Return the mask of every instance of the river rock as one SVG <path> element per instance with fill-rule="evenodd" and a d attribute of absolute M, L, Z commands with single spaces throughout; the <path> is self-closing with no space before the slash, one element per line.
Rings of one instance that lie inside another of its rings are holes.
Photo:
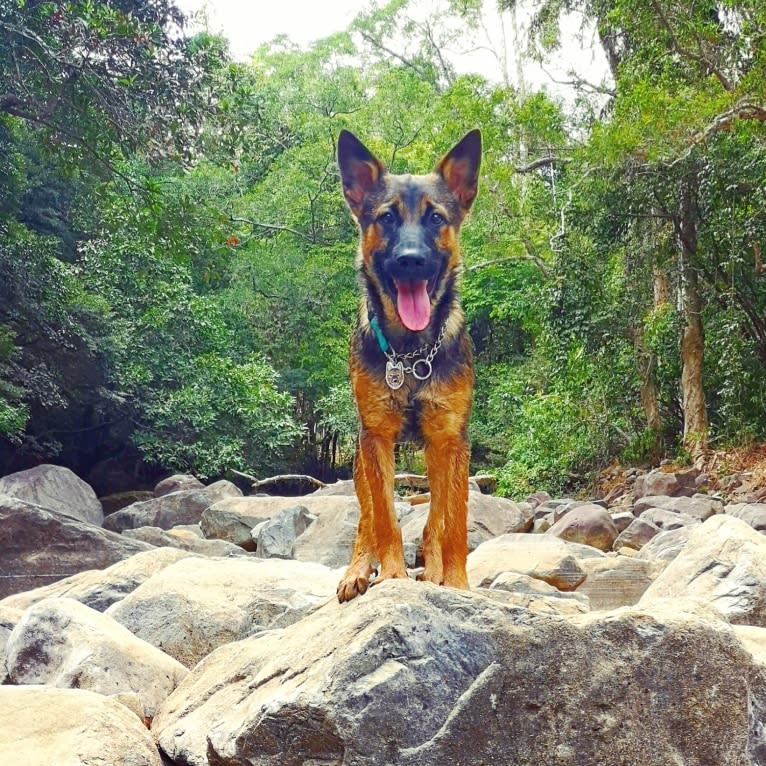
<path fill-rule="evenodd" d="M 203 488 L 176 491 L 147 501 L 134 503 L 104 518 L 104 528 L 117 532 L 147 526 L 156 526 L 166 530 L 178 525 L 198 523 L 204 511 L 212 505 L 225 497 L 241 497 L 242 493 L 234 484 L 226 480 L 222 480 Z"/>
<path fill-rule="evenodd" d="M 296 505 L 281 511 L 271 518 L 261 523 L 251 531 L 251 535 L 256 544 L 256 555 L 265 558 L 279 558 L 288 559 L 293 557 L 293 551 L 296 539 L 307 530 L 317 517 L 309 512 L 304 506 Z"/>
<path fill-rule="evenodd" d="M 467 571 L 469 581 L 472 587 L 489 586 L 502 572 L 513 572 L 525 574 L 548 583 L 564 591 L 574 590 L 584 579 L 586 574 L 567 543 L 559 538 L 547 535 L 505 534 L 484 543 L 468 555 Z"/>
<path fill-rule="evenodd" d="M 591 766 L 639 766 L 677 763 L 687 766 L 763 764 L 766 759 L 765 736 L 753 716 L 766 709 L 766 682 L 762 666 L 745 650 L 730 627 L 700 607 L 685 609 L 681 601 L 655 605 L 651 612 L 635 607 L 565 619 L 505 607 L 488 597 L 422 583 L 389 580 L 347 605 L 331 602 L 289 629 L 269 632 L 218 649 L 196 667 L 163 706 L 153 725 L 158 743 L 174 764 L 353 764 L 357 766 L 477 766 L 484 764 L 587 764 Z"/>
<path fill-rule="evenodd" d="M 190 554 L 180 550 L 169 548 L 161 548 L 144 551 L 103 569 L 95 569 L 84 571 L 45 586 L 9 596 L 0 601 L 0 605 L 23 610 L 46 598 L 53 597 L 65 597 L 74 599 L 97 611 L 104 611 L 110 606 L 123 598 L 151 576 Z"/>
<path fill-rule="evenodd" d="M 8 475 L 0 479 L 0 494 L 10 495 L 28 503 L 71 516 L 79 520 L 101 526 L 104 518 L 102 506 L 93 489 L 68 468 L 47 464 L 42 464 L 30 469 Z"/>
<path fill-rule="evenodd" d="M 721 501 L 712 497 L 698 494 L 692 497 L 683 496 L 679 497 L 655 496 L 645 496 L 635 501 L 633 511 L 636 516 L 643 514 L 646 510 L 655 508 L 670 511 L 695 518 L 702 522 L 714 514 L 722 512 L 723 506 Z"/>
<path fill-rule="evenodd" d="M 674 530 L 686 526 L 694 526 L 700 523 L 700 518 L 676 511 L 668 510 L 661 508 L 652 507 L 644 511 L 639 517 L 653 524 L 662 530 Z"/>
<path fill-rule="evenodd" d="M 615 540 L 619 533 L 617 528 L 609 513 L 602 506 L 589 503 L 577 506 L 570 510 L 557 521 L 546 533 L 565 540 L 589 545 L 603 551 L 611 550 Z"/>
<path fill-rule="evenodd" d="M 659 469 L 647 473 L 637 477 L 633 489 L 633 494 L 636 499 L 648 496 L 668 496 L 672 497 L 693 495 L 697 492 L 696 480 L 700 472 L 692 468 L 674 472 L 669 472 Z"/>
<path fill-rule="evenodd" d="M 32 686 L 0 686 L 0 763 L 11 766 L 163 766 L 160 757 L 151 735 L 137 715 L 115 699 L 87 690 Z"/>
<path fill-rule="evenodd" d="M 728 514 L 744 521 L 758 531 L 766 531 L 766 503 L 734 503 L 726 506 L 725 511 Z"/>
<path fill-rule="evenodd" d="M 72 599 L 64 598 L 50 598 L 39 602 L 27 610 L 10 635 L 7 646 L 7 669 L 11 682 L 18 685 L 39 684 L 64 688 L 88 689 L 106 695 L 132 692 L 139 696 L 145 718 L 152 719 L 158 705 L 167 698 L 188 672 L 181 664 L 153 646 L 141 640 L 111 618 Z"/>
<path fill-rule="evenodd" d="M 240 547 L 224 540 L 203 538 L 197 526 L 197 533 L 189 531 L 183 527 L 174 527 L 168 530 L 150 526 L 124 530 L 121 535 L 130 539 L 140 540 L 159 547 L 172 547 L 198 555 L 212 557 L 241 556 L 248 556 L 247 552 Z"/>
<path fill-rule="evenodd" d="M 159 481 L 155 486 L 153 492 L 153 497 L 158 498 L 174 492 L 182 491 L 203 489 L 205 486 L 198 478 L 190 474 L 174 474 Z"/>
<path fill-rule="evenodd" d="M 129 540 L 119 535 L 73 517 L 43 508 L 7 495 L 0 495 L 0 571 L 5 576 L 0 578 L 0 598 L 37 587 L 85 570 L 105 567 L 142 551 L 151 550 L 153 546 L 137 541 Z"/>
<path fill-rule="evenodd" d="M 334 598 L 340 572 L 334 572 L 321 565 L 274 559 L 239 558 L 219 559 L 187 557 L 155 574 L 122 600 L 108 609 L 107 614 L 142 639 L 159 648 L 186 666 L 191 667 L 217 647 L 262 631 L 293 624 L 317 605 Z"/>
<path fill-rule="evenodd" d="M 692 530 L 686 546 L 649 587 L 642 598 L 642 603 L 658 597 L 691 596 L 712 604 L 732 623 L 766 626 L 766 537 L 753 529 L 743 520 L 725 514 L 713 516 Z"/>
<path fill-rule="evenodd" d="M 613 545 L 613 550 L 618 551 L 626 547 L 635 550 L 639 550 L 651 540 L 656 535 L 660 532 L 660 527 L 648 518 L 640 517 L 633 519 L 629 526 L 618 535 Z"/>
<path fill-rule="evenodd" d="M 592 610 L 608 610 L 637 603 L 647 589 L 663 570 L 666 565 L 662 562 L 650 561 L 622 555 L 612 556 L 601 558 L 580 559 L 579 563 L 586 572 L 586 578 L 578 587 L 576 592 L 587 596 Z"/>

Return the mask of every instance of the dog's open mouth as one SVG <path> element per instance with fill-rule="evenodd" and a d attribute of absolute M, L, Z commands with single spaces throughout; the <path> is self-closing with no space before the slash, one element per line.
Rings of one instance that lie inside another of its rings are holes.
<path fill-rule="evenodd" d="M 427 280 L 394 280 L 397 294 L 397 311 L 400 319 L 406 328 L 415 332 L 424 330 L 430 322 L 431 306 Z"/>

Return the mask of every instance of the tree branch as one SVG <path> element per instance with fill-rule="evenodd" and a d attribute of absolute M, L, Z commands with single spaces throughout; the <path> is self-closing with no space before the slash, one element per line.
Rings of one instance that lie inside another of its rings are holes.
<path fill-rule="evenodd" d="M 571 162 L 571 158 L 565 157 L 549 156 L 547 157 L 539 158 L 524 166 L 518 166 L 514 169 L 516 173 L 529 173 L 542 167 L 551 166 L 557 164 L 564 164 Z"/>

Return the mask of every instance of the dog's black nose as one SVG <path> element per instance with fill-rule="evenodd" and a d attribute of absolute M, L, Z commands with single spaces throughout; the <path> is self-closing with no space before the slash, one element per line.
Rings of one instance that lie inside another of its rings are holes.
<path fill-rule="evenodd" d="M 411 273 L 415 275 L 422 271 L 425 265 L 426 261 L 425 257 L 417 251 L 405 251 L 396 257 L 396 263 L 397 271 L 401 274 Z"/>

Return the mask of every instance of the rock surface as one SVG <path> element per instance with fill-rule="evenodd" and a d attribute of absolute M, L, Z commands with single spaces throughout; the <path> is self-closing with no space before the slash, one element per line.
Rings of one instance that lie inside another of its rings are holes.
<path fill-rule="evenodd" d="M 119 601 L 145 581 L 165 567 L 189 555 L 189 554 L 171 547 L 144 551 L 103 569 L 87 570 L 42 587 L 36 588 L 17 594 L 11 595 L 0 601 L 0 606 L 23 610 L 46 598 L 57 596 L 74 599 L 98 611 L 104 611 L 115 602 Z"/>
<path fill-rule="evenodd" d="M 277 559 L 215 559 L 187 557 L 165 568 L 147 580 L 130 594 L 107 610 L 107 614 L 142 639 L 159 648 L 186 666 L 191 667 L 216 648 L 262 631 L 292 624 L 317 605 L 334 597 L 340 574 L 317 564 L 288 562 Z"/>
<path fill-rule="evenodd" d="M 0 762 L 9 766 L 129 766 L 163 766 L 151 735 L 137 715 L 115 699 L 91 691 L 34 686 L 0 686 Z"/>
<path fill-rule="evenodd" d="M 761 535 L 763 502 L 725 503 L 716 496 L 694 494 L 697 486 L 718 487 L 693 470 L 644 480 L 645 496 L 635 499 L 630 486 L 614 487 L 608 501 L 587 502 L 537 493 L 522 504 L 469 492 L 470 593 L 404 579 L 379 583 L 350 603 L 338 605 L 334 590 L 348 561 L 360 512 L 346 485 L 304 497 L 226 497 L 199 513 L 200 523 L 124 530 L 123 536 L 10 496 L 0 496 L 0 587 L 24 585 L 0 602 L 0 764 L 65 764 L 160 764 L 164 766 L 400 766 L 488 766 L 492 764 L 571 766 L 766 766 L 766 535 Z M 425 516 L 427 496 L 395 503 L 409 562 L 415 564 Z M 282 531 L 260 552 L 298 558 L 256 558 L 252 521 Z M 294 526 L 298 504 L 317 518 L 305 530 Z M 574 531 L 568 540 L 539 532 L 557 523 Z M 663 482 L 676 482 L 675 497 L 646 493 Z M 151 501 L 157 505 L 185 500 L 183 489 Z M 754 474 L 747 484 L 748 499 L 761 493 Z M 61 567 L 74 561 L 75 573 L 63 579 Z M 209 496 L 227 485 L 190 491 Z M 151 723 L 155 745 L 140 721 Z"/>
<path fill-rule="evenodd" d="M 138 638 L 111 618 L 72 599 L 64 598 L 50 598 L 39 602 L 26 611 L 10 635 L 7 646 L 7 670 L 11 683 L 19 685 L 39 684 L 63 688 L 87 689 L 106 695 L 134 693 L 139 697 L 144 718 L 153 718 L 157 708 L 177 686 L 188 672 L 183 666 L 163 652 Z"/>
<path fill-rule="evenodd" d="M 221 480 L 206 487 L 175 491 L 147 501 L 134 503 L 106 517 L 103 523 L 104 528 L 115 532 L 147 526 L 154 526 L 166 529 L 183 524 L 195 524 L 199 522 L 203 512 L 217 501 L 225 497 L 241 497 L 242 493 L 232 482 Z"/>
<path fill-rule="evenodd" d="M 619 532 L 609 513 L 601 506 L 593 504 L 584 504 L 576 507 L 564 514 L 546 533 L 569 541 L 589 545 L 604 551 L 611 550 Z"/>
<path fill-rule="evenodd" d="M 95 525 L 80 521 L 71 516 L 45 509 L 7 495 L 0 495 L 0 574 L 0 598 L 31 589 L 88 569 L 102 568 L 152 547 L 145 543 L 129 540 Z"/>
<path fill-rule="evenodd" d="M 533 536 L 522 534 L 506 534 L 493 539 L 481 545 L 468 556 L 467 572 L 471 587 L 488 586 L 503 572 L 513 572 L 525 574 L 548 583 L 563 591 L 574 590 L 585 578 L 586 574 L 566 542 L 554 536 Z"/>
<path fill-rule="evenodd" d="M 0 495 L 9 495 L 31 504 L 71 516 L 77 519 L 97 525 L 101 524 L 104 518 L 102 506 L 93 489 L 69 469 L 59 466 L 43 464 L 33 468 L 8 475 L 0 479 Z"/>
<path fill-rule="evenodd" d="M 569 763 L 610 766 L 677 763 L 692 766 L 764 763 L 763 732 L 750 721 L 753 710 L 766 710 L 766 680 L 763 670 L 727 626 L 710 613 L 687 612 L 675 602 L 649 612 L 635 608 L 566 619 L 539 615 L 530 621 L 527 611 L 503 607 L 489 598 L 425 584 L 388 581 L 351 604 L 330 603 L 289 630 L 269 632 L 219 649 L 198 665 L 165 704 L 153 727 L 161 748 L 174 764 L 352 763 L 358 766 L 402 766 Z M 666 662 L 682 653 L 685 662 Z"/>
<path fill-rule="evenodd" d="M 688 544 L 657 578 L 644 594 L 643 600 L 664 597 L 693 596 L 713 604 L 732 623 L 766 626 L 766 537 L 753 529 L 744 521 L 725 515 L 716 515 L 693 529 L 689 536 Z"/>

